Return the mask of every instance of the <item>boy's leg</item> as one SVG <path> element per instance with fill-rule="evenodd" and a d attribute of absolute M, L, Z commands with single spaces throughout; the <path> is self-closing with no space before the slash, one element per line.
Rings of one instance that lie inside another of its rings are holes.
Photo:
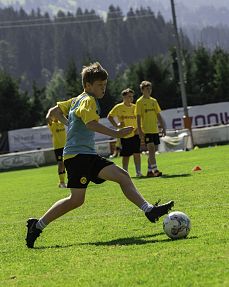
<path fill-rule="evenodd" d="M 57 161 L 58 170 L 59 182 L 59 187 L 62 188 L 66 188 L 65 181 L 65 166 L 63 160 L 63 148 L 58 148 L 60 149 L 54 149 L 55 156 Z"/>
<path fill-rule="evenodd" d="M 122 190 L 125 196 L 132 202 L 140 208 L 145 202 L 145 200 L 142 196 L 137 190 L 132 181 L 128 173 L 124 170 L 117 166 L 113 164 L 105 167 L 99 172 L 98 177 L 103 179 L 106 180 L 113 181 L 119 183 Z"/>
<path fill-rule="evenodd" d="M 148 152 L 149 150 L 148 165 L 148 169 L 147 176 L 152 177 L 157 177 L 162 175 L 162 174 L 158 169 L 156 161 L 156 157 L 155 155 L 157 146 L 154 145 L 154 143 L 148 143 L 147 146 Z"/>
<path fill-rule="evenodd" d="M 71 195 L 68 197 L 60 200 L 55 203 L 39 220 L 35 219 L 32 218 L 27 221 L 27 228 L 26 244 L 29 248 L 33 248 L 35 240 L 37 239 L 42 231 L 49 223 L 65 214 L 66 213 L 76 208 L 81 206 L 84 202 L 86 190 L 87 189 L 73 188 L 71 190 Z"/>
<path fill-rule="evenodd" d="M 148 163 L 152 166 L 156 164 L 156 160 L 155 153 L 156 149 L 155 151 L 155 147 L 153 143 L 149 143 L 147 144 L 147 148 L 149 152 L 149 154 Z"/>
<path fill-rule="evenodd" d="M 65 170 L 64 162 L 63 161 L 59 161 L 57 162 L 58 166 L 58 170 L 59 174 L 60 172 L 64 172 Z"/>
<path fill-rule="evenodd" d="M 119 183 L 122 190 L 125 196 L 132 202 L 142 210 L 144 211 L 146 216 L 151 222 L 155 222 L 156 221 L 163 215 L 167 213 L 171 209 L 175 202 L 171 201 L 162 205 L 157 205 L 157 204 L 154 206 L 148 203 L 138 191 L 134 185 L 128 173 L 124 170 L 113 164 L 105 167 L 99 172 L 98 177 L 103 179 L 113 181 Z"/>
<path fill-rule="evenodd" d="M 141 154 L 139 153 L 134 153 L 133 155 L 134 159 L 136 174 L 138 176 L 142 176 L 141 171 Z"/>
<path fill-rule="evenodd" d="M 58 168 L 59 182 L 59 187 L 66 187 L 65 182 L 65 169 L 64 162 L 62 161 L 58 161 L 57 164 L 58 164 Z"/>
<path fill-rule="evenodd" d="M 122 156 L 122 165 L 123 169 L 127 171 L 128 172 L 129 158 L 129 156 Z"/>
<path fill-rule="evenodd" d="M 40 218 L 46 225 L 70 211 L 81 206 L 84 202 L 85 198 L 86 189 L 82 188 L 71 188 L 71 195 L 68 197 L 60 200 L 53 204 L 53 206 Z"/>

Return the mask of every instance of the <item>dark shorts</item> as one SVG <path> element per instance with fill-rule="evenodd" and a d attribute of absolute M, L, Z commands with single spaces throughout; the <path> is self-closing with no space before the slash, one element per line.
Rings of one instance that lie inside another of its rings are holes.
<path fill-rule="evenodd" d="M 158 145 L 160 144 L 160 140 L 159 135 L 158 133 L 153 133 L 155 134 L 145 134 L 145 144 L 152 143 L 154 143 L 154 145 Z"/>
<path fill-rule="evenodd" d="M 121 138 L 121 147 L 120 156 L 130 156 L 134 154 L 135 153 L 140 153 L 140 143 L 141 143 L 140 139 L 138 135 L 135 135 L 135 136 L 128 138 Z"/>
<path fill-rule="evenodd" d="M 66 159 L 64 162 L 67 172 L 68 178 L 68 182 L 67 187 L 70 188 L 86 188 L 88 185 L 90 181 L 91 181 L 97 184 L 103 183 L 105 180 L 98 178 L 98 175 L 101 170 L 105 167 L 114 163 L 106 159 L 97 155 L 87 154 L 79 154 L 74 157 L 69 159 Z"/>
<path fill-rule="evenodd" d="M 55 156 L 57 161 L 63 161 L 63 148 L 58 148 L 60 149 L 56 149 L 54 150 Z"/>

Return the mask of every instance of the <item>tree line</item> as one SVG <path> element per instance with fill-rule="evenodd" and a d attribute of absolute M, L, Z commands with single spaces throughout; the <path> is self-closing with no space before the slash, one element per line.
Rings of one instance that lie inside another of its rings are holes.
<path fill-rule="evenodd" d="M 34 81 L 30 92 L 20 88 L 20 81 L 3 70 L 0 71 L 0 132 L 21 128 L 36 126 L 45 124 L 45 115 L 50 107 L 56 104 L 56 101 L 68 99 L 81 93 L 82 89 L 81 78 L 76 65 L 75 61 L 72 60 L 65 70 L 61 69 L 56 69 L 45 86 L 41 88 Z M 141 94 L 139 86 L 142 80 L 147 80 L 153 82 L 153 96 L 158 99 L 162 109 L 176 108 L 182 106 L 178 73 L 177 57 L 174 48 L 171 48 L 166 56 L 162 56 L 148 57 L 143 60 L 131 65 L 123 71 L 116 75 L 115 79 L 109 79 L 105 97 L 100 101 L 102 112 L 101 116 L 105 117 L 112 107 L 117 103 L 121 101 L 121 91 L 128 87 L 132 88 L 135 92 L 135 101 Z M 221 49 L 217 49 L 211 52 L 203 47 L 200 47 L 191 51 L 184 50 L 184 64 L 187 99 L 188 105 L 198 105 L 218 102 L 229 101 L 229 54 Z"/>
<path fill-rule="evenodd" d="M 203 45 L 209 49 L 212 50 L 217 49 L 215 48 L 220 47 L 223 49 L 227 51 L 229 51 L 229 26 L 223 25 L 219 25 L 215 26 L 206 26 L 200 29 L 199 27 L 186 27 L 184 28 L 184 32 L 195 46 L 199 45 Z"/>
<path fill-rule="evenodd" d="M 78 8 L 75 13 L 59 11 L 53 18 L 47 13 L 42 14 L 39 9 L 28 14 L 23 9 L 15 10 L 12 7 L 0 9 L 0 68 L 12 75 L 21 78 L 21 85 L 26 88 L 31 88 L 31 83 L 35 80 L 39 86 L 45 85 L 57 68 L 62 69 L 66 69 L 70 60 L 74 61 L 78 70 L 87 61 L 93 61 L 97 60 L 103 64 L 107 69 L 112 78 L 132 64 L 147 57 L 162 54 L 166 54 L 171 45 L 175 43 L 172 24 L 165 22 L 163 17 L 159 14 L 155 15 L 153 11 L 149 8 L 142 8 L 134 10 L 131 7 L 125 16 L 119 7 L 115 7 L 111 5 L 107 11 L 106 20 L 97 14 L 94 10 L 89 11 Z M 187 37 L 183 36 L 183 41 L 186 48 L 190 47 L 191 45 Z"/>

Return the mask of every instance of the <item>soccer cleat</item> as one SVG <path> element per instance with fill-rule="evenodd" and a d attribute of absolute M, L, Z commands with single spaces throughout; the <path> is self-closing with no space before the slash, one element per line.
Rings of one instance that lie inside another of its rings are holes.
<path fill-rule="evenodd" d="M 154 223 L 159 220 L 160 217 L 168 213 L 174 205 L 174 201 L 170 201 L 166 203 L 161 205 L 157 204 L 160 202 L 155 203 L 155 204 L 152 209 L 149 212 L 145 212 L 145 214 L 149 221 L 153 222 Z"/>
<path fill-rule="evenodd" d="M 158 177 L 162 176 L 162 172 L 158 171 L 160 170 L 156 170 L 154 171 L 148 171 L 147 173 L 147 177 Z"/>
<path fill-rule="evenodd" d="M 152 171 L 148 171 L 146 176 L 149 177 L 154 177 L 154 173 Z"/>
<path fill-rule="evenodd" d="M 34 243 L 37 238 L 38 237 L 39 237 L 42 230 L 36 228 L 36 224 L 38 221 L 37 219 L 31 218 L 27 221 L 27 235 L 25 241 L 26 239 L 26 244 L 28 248 L 32 248 L 34 247 Z"/>
<path fill-rule="evenodd" d="M 154 177 L 158 177 L 162 176 L 162 172 L 158 171 L 160 170 L 156 170 L 153 172 L 154 176 Z"/>

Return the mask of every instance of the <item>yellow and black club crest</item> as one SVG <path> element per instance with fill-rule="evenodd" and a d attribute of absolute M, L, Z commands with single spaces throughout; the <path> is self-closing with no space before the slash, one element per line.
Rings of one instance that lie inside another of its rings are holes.
<path fill-rule="evenodd" d="M 82 184 L 86 184 L 87 182 L 87 178 L 85 177 L 81 177 L 80 180 L 81 185 Z"/>

